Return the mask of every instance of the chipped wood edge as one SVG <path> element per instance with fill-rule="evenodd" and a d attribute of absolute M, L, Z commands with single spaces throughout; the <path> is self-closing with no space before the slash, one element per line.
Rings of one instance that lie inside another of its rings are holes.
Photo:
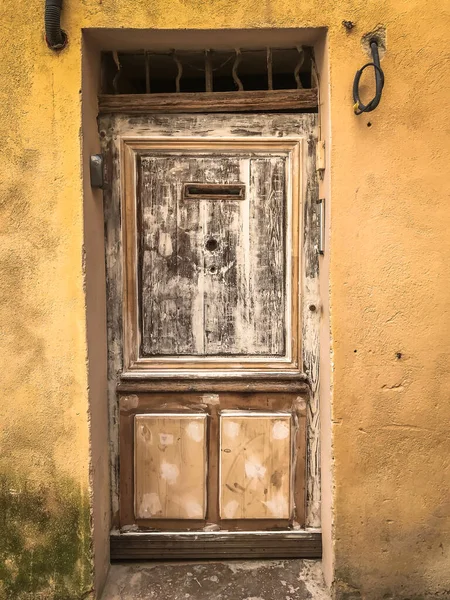
<path fill-rule="evenodd" d="M 107 307 L 106 315 L 107 323 L 107 371 L 110 461 L 111 509 L 112 525 L 118 524 L 120 518 L 119 495 L 120 476 L 119 471 L 119 405 L 116 395 L 116 386 L 123 368 L 122 357 L 122 263 L 118 259 L 122 250 L 122 241 L 120 203 L 119 199 L 121 195 L 120 184 L 121 179 L 120 172 L 119 152 L 115 145 L 113 136 L 100 135 L 101 150 L 105 156 L 105 188 L 103 193 L 104 203 L 106 281 Z"/>

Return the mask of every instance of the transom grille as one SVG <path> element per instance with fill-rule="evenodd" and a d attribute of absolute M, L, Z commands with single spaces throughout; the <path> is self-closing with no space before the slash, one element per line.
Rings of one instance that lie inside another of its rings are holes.
<path fill-rule="evenodd" d="M 289 48 L 271 48 L 216 50 L 212 49 L 196 50 L 173 50 L 162 52 L 150 50 L 130 53 L 122 52 L 104 52 L 102 59 L 102 94 L 169 94 L 213 92 L 231 92 L 309 89 L 313 87 L 312 74 L 312 48 L 301 46 Z"/>

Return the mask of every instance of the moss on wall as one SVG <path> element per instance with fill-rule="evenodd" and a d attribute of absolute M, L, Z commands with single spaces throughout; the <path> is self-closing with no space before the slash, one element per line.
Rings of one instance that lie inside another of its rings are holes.
<path fill-rule="evenodd" d="M 2 365 L 0 418 L 0 599 L 5 600 L 73 600 L 83 598 L 92 587 L 91 527 L 89 520 L 89 455 L 88 398 L 86 367 L 85 302 L 83 284 L 83 244 L 80 155 L 80 82 L 79 53 L 72 47 L 65 57 L 56 57 L 47 49 L 43 39 L 43 1 L 17 2 L 7 0 L 0 5 L 2 38 L 9 41 L 0 45 L 0 72 L 4 83 L 0 90 L 0 140 L 2 160 L 0 166 L 0 360 Z"/>
<path fill-rule="evenodd" d="M 92 589 L 92 569 L 90 547 L 90 511 L 88 499 L 82 495 L 79 485 L 69 478 L 62 480 L 48 488 L 36 488 L 26 482 L 15 477 L 1 476 L 0 484 L 0 600 L 79 600 L 90 597 Z"/>

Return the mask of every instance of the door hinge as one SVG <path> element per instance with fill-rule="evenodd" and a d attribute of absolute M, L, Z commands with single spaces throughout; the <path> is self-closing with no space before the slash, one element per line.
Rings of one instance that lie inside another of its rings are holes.
<path fill-rule="evenodd" d="M 91 187 L 101 189 L 103 189 L 104 185 L 104 162 L 102 154 L 95 154 L 90 156 L 90 179 Z"/>
<path fill-rule="evenodd" d="M 321 176 L 325 170 L 325 141 L 318 140 L 316 147 L 316 170 Z"/>
<path fill-rule="evenodd" d="M 320 255 L 324 255 L 325 245 L 325 199 L 323 198 L 318 200 L 317 199 L 318 209 L 318 239 L 317 250 Z"/>

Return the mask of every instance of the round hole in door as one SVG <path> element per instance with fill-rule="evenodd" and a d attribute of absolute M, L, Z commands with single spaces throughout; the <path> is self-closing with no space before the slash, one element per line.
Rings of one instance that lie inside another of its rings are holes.
<path fill-rule="evenodd" d="M 217 250 L 219 245 L 219 244 L 217 240 L 213 238 L 211 238 L 207 240 L 205 246 L 208 251 L 213 252 Z"/>

